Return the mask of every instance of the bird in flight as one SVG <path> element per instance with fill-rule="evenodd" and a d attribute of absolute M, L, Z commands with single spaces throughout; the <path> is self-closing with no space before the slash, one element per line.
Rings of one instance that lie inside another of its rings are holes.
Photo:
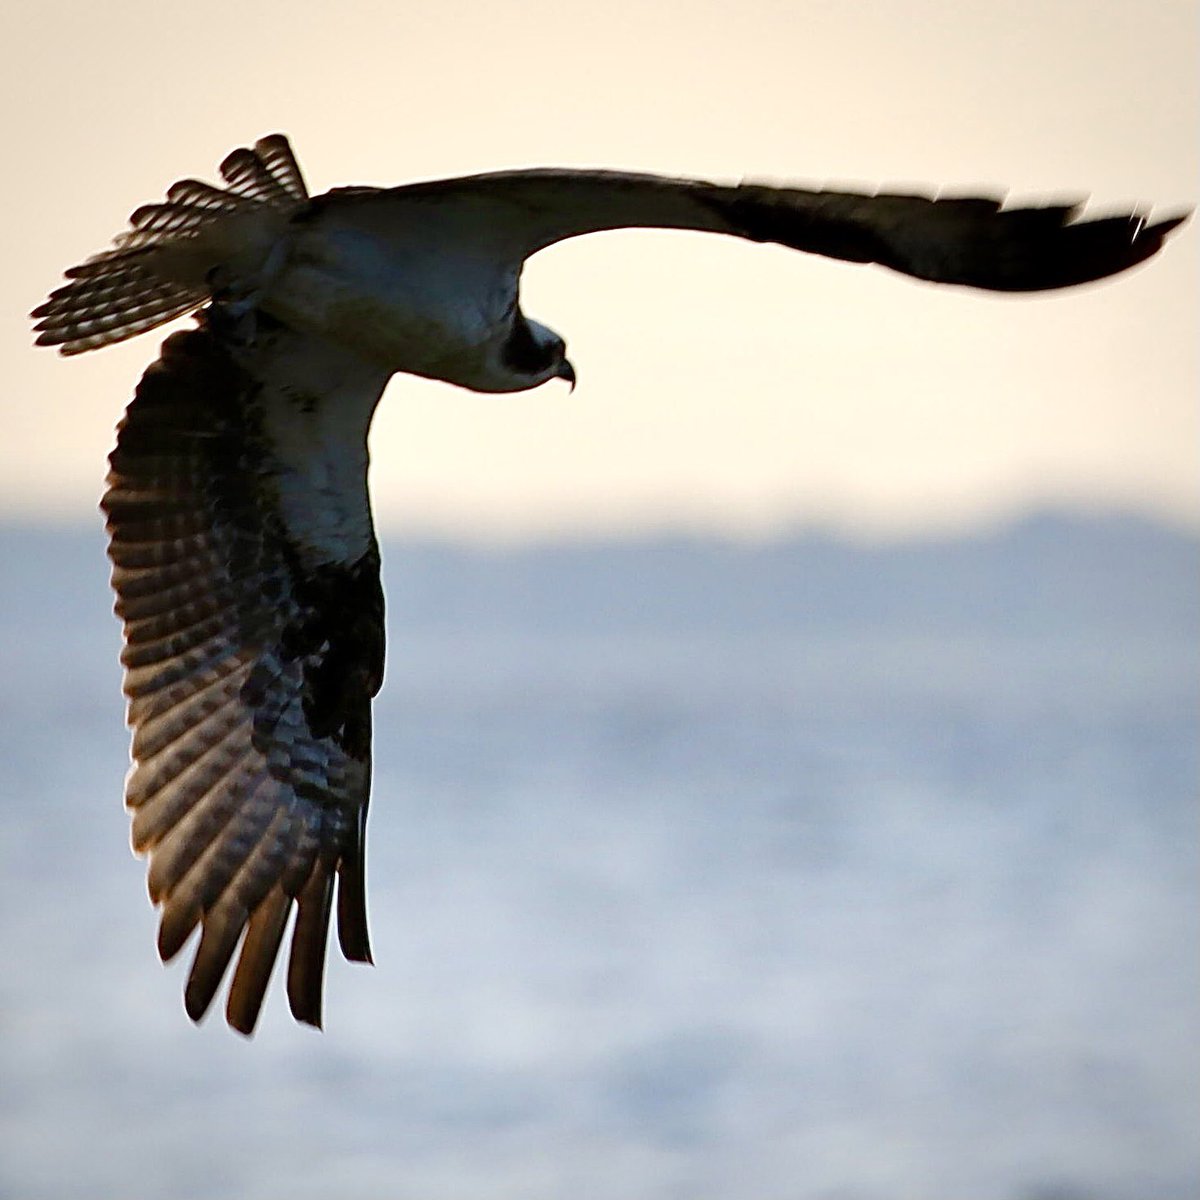
<path fill-rule="evenodd" d="M 120 424 L 104 499 L 117 612 L 124 624 L 123 667 L 134 763 L 125 785 L 135 851 L 149 855 L 148 892 L 161 911 L 157 947 L 164 962 L 179 952 L 198 925 L 201 933 L 185 989 L 185 1010 L 194 1021 L 205 1015 L 241 943 L 225 1010 L 230 1026 L 251 1035 L 294 906 L 286 990 L 295 1019 L 320 1027 L 327 940 L 335 889 L 338 939 L 346 959 L 370 962 L 363 859 L 371 770 L 371 703 L 384 677 L 384 604 L 367 485 L 367 428 L 389 377 L 401 371 L 484 392 L 515 392 L 576 376 L 561 336 L 523 313 L 518 290 L 525 259 L 560 240 L 598 231 L 638 226 L 705 231 L 888 268 L 926 281 L 1013 293 L 1063 288 L 1117 274 L 1155 254 L 1183 215 L 1151 223 L 1139 212 L 1082 220 L 1071 205 L 1006 208 L 995 198 L 852 193 L 745 183 L 731 186 L 617 171 L 544 169 L 509 171 L 389 188 L 348 186 L 311 198 L 286 136 L 276 134 L 233 152 L 219 165 L 223 187 L 187 178 L 169 188 L 164 202 L 138 208 L 112 247 L 66 271 L 67 282 L 34 312 L 39 343 L 72 355 L 127 339 L 198 308 L 195 327 L 170 335 L 143 376 Z"/>

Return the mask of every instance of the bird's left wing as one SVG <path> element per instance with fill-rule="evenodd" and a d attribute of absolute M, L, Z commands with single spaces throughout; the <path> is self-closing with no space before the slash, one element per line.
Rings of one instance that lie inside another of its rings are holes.
<path fill-rule="evenodd" d="M 636 227 L 669 228 L 718 233 L 853 262 L 877 263 L 916 278 L 998 291 L 1036 291 L 1071 286 L 1115 274 L 1150 258 L 1186 216 L 1175 216 L 1153 223 L 1137 212 L 1081 220 L 1077 205 L 1056 203 L 1009 207 L 996 197 L 859 192 L 747 182 L 735 185 L 610 170 L 535 169 L 492 173 L 385 190 L 333 192 L 317 201 L 369 206 L 425 202 L 474 214 L 472 237 L 488 239 L 517 261 L 564 239 L 599 231 Z"/>
<path fill-rule="evenodd" d="M 149 895 L 162 910 L 158 946 L 164 961 L 177 954 L 198 924 L 202 932 L 185 991 L 186 1011 L 197 1020 L 207 1011 L 241 939 L 227 1010 L 228 1022 L 243 1033 L 252 1032 L 293 904 L 297 906 L 286 988 L 295 1018 L 319 1026 L 328 925 L 336 877 L 339 941 L 347 959 L 370 961 L 362 865 L 370 775 L 371 699 L 381 685 L 384 647 L 383 601 L 366 487 L 366 432 L 387 375 L 331 347 L 280 328 L 262 327 L 249 347 L 224 328 L 216 305 L 201 315 L 199 328 L 173 335 L 144 376 L 120 426 L 105 498 L 117 610 L 125 625 L 123 658 L 134 764 L 126 784 L 134 849 L 149 854 Z"/>

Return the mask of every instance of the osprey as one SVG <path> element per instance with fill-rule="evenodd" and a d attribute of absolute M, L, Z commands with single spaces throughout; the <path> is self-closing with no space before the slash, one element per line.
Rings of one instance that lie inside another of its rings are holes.
<path fill-rule="evenodd" d="M 368 426 L 388 379 L 400 371 L 486 392 L 513 392 L 576 377 L 562 338 L 521 311 L 518 288 L 525 259 L 557 241 L 596 231 L 636 226 L 709 231 L 855 262 L 875 262 L 920 279 L 1002 292 L 1069 287 L 1120 272 L 1154 255 L 1183 216 L 1150 223 L 1139 213 L 1084 220 L 1063 204 L 1007 209 L 995 198 L 851 193 L 743 183 L 735 186 L 614 171 L 544 169 L 502 172 L 393 188 L 349 187 L 310 198 L 286 137 L 274 135 L 231 153 L 220 166 L 223 188 L 188 178 L 169 188 L 165 202 L 137 209 L 113 246 L 65 272 L 68 282 L 35 311 L 39 342 L 71 355 L 120 341 L 202 306 L 194 328 L 171 335 L 143 376 L 120 425 L 104 499 L 117 612 L 124 624 L 123 664 L 134 762 L 125 786 L 135 851 L 149 854 L 148 888 L 161 913 L 157 947 L 164 962 L 178 953 L 197 926 L 202 930 L 184 993 L 190 1018 L 204 1016 L 241 942 L 226 1009 L 230 1026 L 252 1033 L 293 905 L 295 909 L 286 988 L 295 1019 L 320 1026 L 326 945 L 336 883 L 339 945 L 346 959 L 370 962 L 363 852 L 371 770 L 371 702 L 384 676 L 384 605 L 366 479 Z"/>

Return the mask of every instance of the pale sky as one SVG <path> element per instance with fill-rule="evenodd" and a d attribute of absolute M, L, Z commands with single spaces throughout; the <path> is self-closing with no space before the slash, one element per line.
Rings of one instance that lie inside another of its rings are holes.
<path fill-rule="evenodd" d="M 344 183 L 385 184 L 529 164 L 624 167 L 713 178 L 1009 189 L 1015 197 L 1089 196 L 1097 209 L 1152 203 L 1166 213 L 1200 199 L 1200 90 L 1194 1 L 957 0 L 741 2 L 340 4 L 205 1 L 201 6 L 114 0 L 94 5 L 47 0 L 0 14 L 0 121 L 9 175 L 0 333 L 5 438 L 0 439 L 0 516 L 94 522 L 114 426 L 165 331 L 69 361 L 33 347 L 26 315 L 82 256 L 105 247 L 135 206 L 158 199 L 177 177 L 213 178 L 225 152 L 271 131 L 288 132 L 314 193 Z M 522 291 L 525 311 L 566 336 L 580 385 L 496 398 L 397 376 L 384 399 L 372 438 L 372 485 L 381 527 L 486 539 L 684 527 L 756 534 L 815 523 L 876 536 L 993 522 L 1041 503 L 1130 508 L 1200 525 L 1199 241 L 1194 221 L 1151 264 L 1108 283 L 1037 298 L 990 297 L 716 237 L 662 232 L 610 233 L 557 246 L 532 262 Z"/>

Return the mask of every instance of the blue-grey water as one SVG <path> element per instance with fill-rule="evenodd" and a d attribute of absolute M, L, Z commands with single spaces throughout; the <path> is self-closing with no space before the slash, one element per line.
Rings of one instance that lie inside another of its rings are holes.
<path fill-rule="evenodd" d="M 481 552 L 385 538 L 391 657 L 377 711 L 377 773 L 368 844 L 375 969 L 330 960 L 325 1034 L 292 1025 L 277 980 L 253 1042 L 229 1033 L 216 1012 L 197 1030 L 182 1013 L 183 964 L 157 965 L 152 914 L 119 799 L 127 752 L 101 534 L 0 529 L 0 1198 L 207 1197 L 438 1200 L 1185 1200 L 1200 1192 L 1200 932 L 1197 855 L 1200 689 L 1200 547 L 1194 538 L 1135 520 L 1043 517 L 976 539 L 866 548 L 810 536 L 753 547 L 685 540 Z"/>

